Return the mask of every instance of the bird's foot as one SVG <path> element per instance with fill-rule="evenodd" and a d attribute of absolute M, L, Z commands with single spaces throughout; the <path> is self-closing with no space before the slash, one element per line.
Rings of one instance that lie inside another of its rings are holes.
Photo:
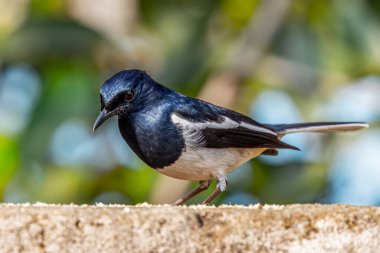
<path fill-rule="evenodd" d="M 207 199 L 202 202 L 202 204 L 206 205 L 210 203 L 213 199 L 215 199 L 217 195 L 225 190 L 227 186 L 227 182 L 226 178 L 222 177 L 224 178 L 218 178 L 218 180 L 217 187 Z"/>

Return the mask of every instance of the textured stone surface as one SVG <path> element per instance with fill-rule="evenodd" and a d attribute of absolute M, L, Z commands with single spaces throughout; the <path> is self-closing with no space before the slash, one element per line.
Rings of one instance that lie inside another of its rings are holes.
<path fill-rule="evenodd" d="M 222 206 L 218 207 L 196 206 L 183 207 L 140 205 L 135 206 L 109 205 L 84 206 L 66 205 L 62 206 L 38 204 L 34 205 L 16 205 L 2 204 L 0 208 L 0 252 L 380 252 L 380 207 L 363 207 L 343 205 L 290 205 L 286 206 L 258 205 L 248 207 L 236 206 Z"/>

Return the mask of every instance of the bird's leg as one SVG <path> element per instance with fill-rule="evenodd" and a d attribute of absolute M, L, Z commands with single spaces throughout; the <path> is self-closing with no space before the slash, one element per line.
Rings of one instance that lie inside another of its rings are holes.
<path fill-rule="evenodd" d="M 173 203 L 173 205 L 180 205 L 182 204 L 193 197 L 207 189 L 208 189 L 211 183 L 211 180 L 204 180 L 206 181 L 201 181 L 199 182 L 199 186 L 188 193 Z"/>
<path fill-rule="evenodd" d="M 223 178 L 218 178 L 217 187 L 207 199 L 202 202 L 202 204 L 206 204 L 206 205 L 210 203 L 219 193 L 225 191 L 225 190 L 227 186 L 227 181 L 225 177 L 221 177 Z"/>

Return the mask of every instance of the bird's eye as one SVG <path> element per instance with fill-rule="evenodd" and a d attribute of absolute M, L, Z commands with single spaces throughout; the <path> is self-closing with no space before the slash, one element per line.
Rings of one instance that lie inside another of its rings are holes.
<path fill-rule="evenodd" d="M 127 101 L 131 101 L 134 97 L 134 90 L 128 90 L 127 92 L 126 90 L 125 97 L 126 102 Z"/>

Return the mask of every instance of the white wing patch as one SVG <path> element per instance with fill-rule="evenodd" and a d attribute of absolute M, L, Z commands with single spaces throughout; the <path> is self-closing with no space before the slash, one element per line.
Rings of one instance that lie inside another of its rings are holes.
<path fill-rule="evenodd" d="M 244 127 L 248 129 L 260 132 L 270 133 L 269 134 L 275 135 L 278 136 L 276 135 L 278 134 L 273 131 L 269 130 L 269 129 L 254 125 L 244 122 L 241 122 L 240 126 Z"/>
<path fill-rule="evenodd" d="M 229 129 L 236 128 L 240 126 L 252 130 L 272 134 L 277 136 L 277 134 L 271 130 L 250 124 L 245 122 L 239 123 L 227 117 L 223 116 L 222 115 L 223 121 L 219 123 L 214 121 L 210 122 L 192 122 L 182 118 L 176 114 L 174 112 L 171 116 L 172 122 L 178 125 L 182 129 L 182 133 L 185 140 L 187 146 L 203 146 L 206 144 L 203 136 L 201 130 L 206 128 L 221 129 Z"/>

